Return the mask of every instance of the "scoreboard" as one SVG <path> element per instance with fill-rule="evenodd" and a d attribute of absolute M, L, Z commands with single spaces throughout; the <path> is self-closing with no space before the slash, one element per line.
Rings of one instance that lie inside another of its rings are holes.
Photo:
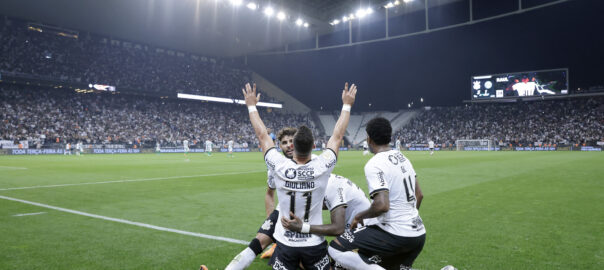
<path fill-rule="evenodd" d="M 568 69 L 555 69 L 553 70 L 547 70 L 523 72 L 497 74 L 476 76 L 472 76 L 471 81 L 472 100 L 481 99 L 494 99 L 501 98 L 542 96 L 555 95 L 564 95 L 568 94 Z"/>

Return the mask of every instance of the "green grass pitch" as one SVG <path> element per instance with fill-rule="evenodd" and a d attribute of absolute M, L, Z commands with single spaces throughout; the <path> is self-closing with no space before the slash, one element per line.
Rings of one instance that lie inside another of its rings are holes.
<path fill-rule="evenodd" d="M 432 157 L 426 152 L 404 152 L 416 169 L 425 196 L 420 212 L 427 228 L 427 242 L 414 267 L 420 269 L 437 269 L 450 264 L 462 269 L 601 269 L 604 265 L 604 154 L 579 152 L 438 152 Z M 209 157 L 203 154 L 190 154 L 187 162 L 182 154 L 94 155 L 76 156 L 0 156 L 0 196 L 14 198 L 109 217 L 185 231 L 248 241 L 253 238 L 265 215 L 263 200 L 266 184 L 265 166 L 260 153 L 236 153 L 234 159 L 219 153 Z M 201 263 L 213 269 L 222 269 L 245 245 L 162 231 L 94 218 L 4 199 L 0 199 L 0 269 L 197 269 Z M 341 153 L 335 172 L 351 179 L 366 191 L 362 167 L 370 157 L 355 151 Z M 257 259 L 249 269 L 269 269 L 265 260 Z M 39 212 L 43 214 L 22 216 L 14 215 Z"/>

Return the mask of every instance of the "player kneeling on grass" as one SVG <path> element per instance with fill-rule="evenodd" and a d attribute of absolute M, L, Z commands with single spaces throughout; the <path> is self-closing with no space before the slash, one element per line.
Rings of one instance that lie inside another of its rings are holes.
<path fill-rule="evenodd" d="M 364 219 L 377 217 L 378 223 L 360 228 L 351 233 L 346 233 L 334 239 L 330 244 L 329 253 L 332 258 L 346 268 L 354 270 L 379 269 L 410 269 L 413 263 L 423 248 L 426 232 L 418 211 L 423 196 L 416 179 L 416 174 L 411 163 L 400 151 L 391 149 L 390 144 L 392 129 L 390 123 L 386 118 L 377 117 L 368 122 L 366 129 L 370 151 L 375 155 L 369 160 L 364 168 L 370 195 L 373 201 L 369 208 L 357 214 L 352 222 L 351 229 L 355 229 Z"/>
<path fill-rule="evenodd" d="M 267 173 L 267 191 L 265 197 L 265 206 L 267 217 L 263 224 L 259 227 L 256 237 L 250 242 L 249 246 L 240 253 L 227 265 L 226 270 L 231 270 L 246 269 L 261 252 L 269 245 L 275 242 L 275 240 L 273 236 L 279 215 L 278 207 L 275 209 L 275 198 L 274 193 L 275 189 L 274 172 L 269 166 Z M 285 157 L 292 159 L 294 150 L 293 141 L 297 129 L 289 127 L 280 130 L 277 137 L 279 141 L 279 146 Z M 270 250 L 264 253 L 261 258 L 270 257 L 274 251 L 276 245 L 273 245 Z"/>
<path fill-rule="evenodd" d="M 360 212 L 370 207 L 370 203 L 361 189 L 348 179 L 339 175 L 331 174 L 326 191 L 324 201 L 324 209 L 330 210 L 331 216 L 331 224 L 315 225 L 309 225 L 309 231 L 314 234 L 326 236 L 338 236 L 344 233 L 349 233 L 348 231 L 355 216 Z M 283 215 L 282 220 L 283 226 L 287 229 L 296 232 L 301 232 L 303 226 L 305 225 L 301 219 L 292 213 L 290 213 L 290 219 Z M 374 218 L 363 221 L 367 224 L 373 224 L 376 222 Z M 339 267 L 336 263 L 336 270 Z"/>

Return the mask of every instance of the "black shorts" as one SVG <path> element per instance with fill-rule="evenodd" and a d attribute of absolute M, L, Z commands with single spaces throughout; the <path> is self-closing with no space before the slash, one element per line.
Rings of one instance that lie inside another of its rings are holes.
<path fill-rule="evenodd" d="M 347 231 L 336 238 L 341 245 L 339 245 L 333 240 L 329 246 L 341 251 L 351 251 L 356 249 L 361 258 L 369 264 L 378 264 L 386 269 L 397 269 L 395 270 L 410 268 L 422 249 L 425 241 L 425 234 L 417 237 L 405 237 L 394 235 L 385 231 L 376 225 L 371 225 L 357 230 L 353 232 Z"/>
<path fill-rule="evenodd" d="M 270 237 L 275 243 L 275 240 L 273 236 L 278 219 L 279 215 L 279 211 L 278 210 L 274 210 L 264 222 L 263 225 L 259 228 L 258 233 L 261 233 L 266 235 Z"/>
<path fill-rule="evenodd" d="M 277 241 L 277 246 L 270 260 L 269 265 L 276 270 L 294 270 L 299 269 L 299 265 L 302 264 L 305 270 L 326 270 L 330 269 L 330 259 L 328 255 L 327 243 L 326 241 L 318 245 L 307 247 L 290 247 Z"/>

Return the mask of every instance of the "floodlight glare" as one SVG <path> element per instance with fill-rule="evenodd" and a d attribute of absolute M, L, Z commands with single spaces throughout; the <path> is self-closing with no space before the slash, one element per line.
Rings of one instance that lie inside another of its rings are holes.
<path fill-rule="evenodd" d="M 400 4 L 401 3 L 397 0 L 394 2 L 395 7 L 396 6 Z"/>
<path fill-rule="evenodd" d="M 297 26 L 302 26 L 303 24 L 303 23 L 302 19 L 298 18 L 295 22 Z"/>
<path fill-rule="evenodd" d="M 394 7 L 394 4 L 391 2 L 389 2 L 383 7 L 387 9 L 390 8 Z"/>
<path fill-rule="evenodd" d="M 264 14 L 269 17 L 271 17 L 274 13 L 274 9 L 272 7 L 268 7 L 264 9 Z"/>
<path fill-rule="evenodd" d="M 306 28 L 310 27 L 309 26 L 309 25 L 306 21 L 303 26 Z"/>
<path fill-rule="evenodd" d="M 367 13 L 365 14 L 372 14 L 373 13 L 373 9 L 370 7 L 368 8 L 367 8 L 365 12 Z"/>
<path fill-rule="evenodd" d="M 277 15 L 277 19 L 281 20 L 281 21 L 285 19 L 286 18 L 286 14 L 282 11 L 280 11 Z"/>
<path fill-rule="evenodd" d="M 356 17 L 361 18 L 362 18 L 366 15 L 366 11 L 364 9 L 361 9 L 357 10 L 355 14 L 356 14 Z"/>
<path fill-rule="evenodd" d="M 347 16 L 344 16 L 342 19 L 343 22 L 347 22 L 349 20 Z"/>
<path fill-rule="evenodd" d="M 335 19 L 333 22 L 334 25 L 337 25 L 341 22 L 339 20 Z"/>
<path fill-rule="evenodd" d="M 243 0 L 230 0 L 230 3 L 234 6 L 240 6 L 242 4 Z"/>
<path fill-rule="evenodd" d="M 256 10 L 258 6 L 257 5 L 256 3 L 252 2 L 251 2 L 247 4 L 247 8 L 248 8 L 252 10 Z"/>
<path fill-rule="evenodd" d="M 412 0 L 404 0 L 405 3 L 408 3 L 414 1 Z"/>

